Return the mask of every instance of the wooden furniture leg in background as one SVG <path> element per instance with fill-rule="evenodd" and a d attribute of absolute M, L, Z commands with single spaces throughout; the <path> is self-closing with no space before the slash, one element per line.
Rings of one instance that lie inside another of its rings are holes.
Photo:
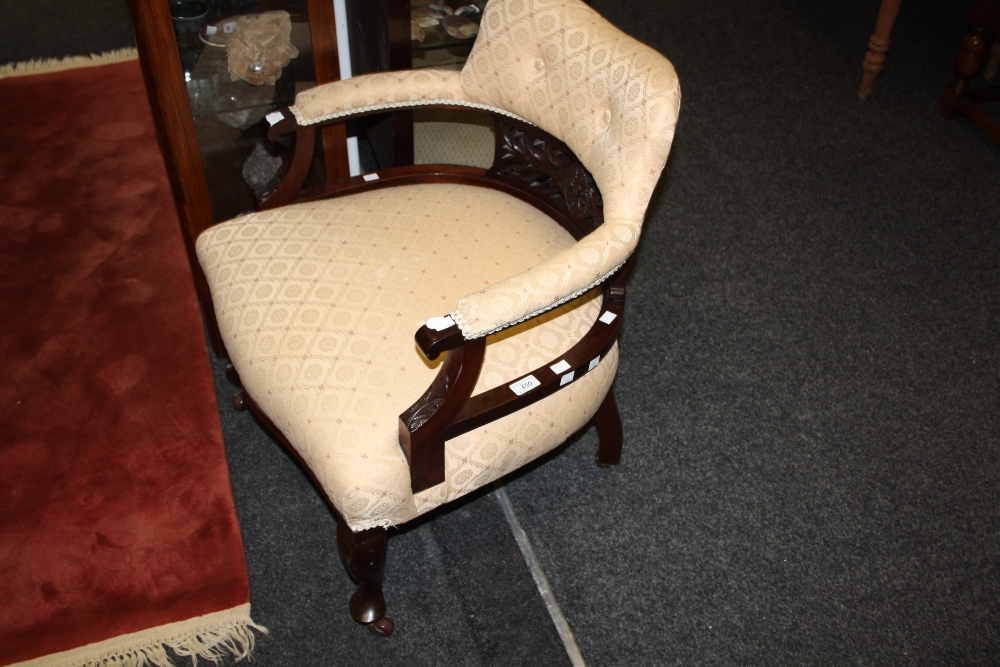
<path fill-rule="evenodd" d="M 955 59 L 954 72 L 955 78 L 947 88 L 940 104 L 940 112 L 946 117 L 950 118 L 954 116 L 956 103 L 959 97 L 968 90 L 971 80 L 977 76 L 983 65 L 990 41 L 989 34 L 985 27 L 972 25 L 963 40 Z"/>
<path fill-rule="evenodd" d="M 903 0 L 882 0 L 874 32 L 870 38 L 869 45 L 863 64 L 863 77 L 858 90 L 858 95 L 861 100 L 866 100 L 871 94 L 875 80 L 883 68 L 890 42 L 891 35 Z"/>
<path fill-rule="evenodd" d="M 1000 101 L 1000 87 L 996 86 L 971 90 L 970 83 L 978 75 L 991 48 L 1000 42 L 1000 0 L 979 0 L 974 7 L 968 30 L 962 41 L 955 59 L 954 72 L 955 78 L 945 91 L 939 105 L 940 113 L 948 119 L 959 115 L 964 116 L 994 141 L 1000 144 L 1000 124 L 976 105 Z"/>

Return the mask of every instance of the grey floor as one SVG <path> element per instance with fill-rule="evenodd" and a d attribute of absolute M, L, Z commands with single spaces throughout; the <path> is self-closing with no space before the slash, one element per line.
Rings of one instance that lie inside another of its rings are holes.
<path fill-rule="evenodd" d="M 631 281 L 617 385 L 626 441 L 623 463 L 611 471 L 594 467 L 595 433 L 585 432 L 547 460 L 509 480 L 506 488 L 589 665 L 1000 665 L 1000 149 L 965 121 L 944 121 L 935 111 L 972 3 L 908 0 L 903 6 L 889 61 L 871 100 L 861 105 L 855 95 L 864 48 L 875 19 L 876 1 L 595 0 L 594 6 L 613 22 L 674 60 L 684 88 L 682 115 L 668 173 L 656 195 Z M 227 409 L 233 389 L 220 378 L 221 412 L 251 578 L 254 617 L 272 631 L 259 639 L 254 661 L 261 665 L 553 665 L 570 664 L 494 497 L 483 493 L 393 536 L 385 593 L 398 630 L 388 641 L 375 638 L 349 620 L 346 603 L 352 588 L 335 552 L 334 521 L 297 467 L 247 416 Z"/>

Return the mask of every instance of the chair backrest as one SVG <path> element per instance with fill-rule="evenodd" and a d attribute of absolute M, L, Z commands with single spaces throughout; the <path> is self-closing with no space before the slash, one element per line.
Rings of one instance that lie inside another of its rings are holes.
<path fill-rule="evenodd" d="M 665 57 L 616 28 L 581 0 L 491 0 L 486 8 L 477 40 L 461 75 L 464 93 L 477 103 L 504 108 L 533 123 L 565 142 L 592 174 L 603 195 L 605 221 L 640 225 L 650 198 L 667 159 L 676 126 L 680 100 L 679 84 L 674 68 Z M 633 239 L 621 240 L 634 247 L 639 235 L 636 227 Z"/>

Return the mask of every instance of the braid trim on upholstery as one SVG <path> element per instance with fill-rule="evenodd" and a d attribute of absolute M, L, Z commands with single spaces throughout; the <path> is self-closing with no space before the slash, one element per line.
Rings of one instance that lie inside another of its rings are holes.
<path fill-rule="evenodd" d="M 527 122 L 509 110 L 489 104 L 473 101 L 466 96 L 462 88 L 460 72 L 452 70 L 422 69 L 367 74 L 318 86 L 299 93 L 294 104 L 290 109 L 301 127 L 356 114 L 406 107 L 430 105 L 454 105 L 498 113 Z"/>

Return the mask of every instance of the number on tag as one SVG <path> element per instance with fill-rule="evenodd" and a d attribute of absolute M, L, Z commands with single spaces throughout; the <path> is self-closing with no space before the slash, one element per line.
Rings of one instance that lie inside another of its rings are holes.
<path fill-rule="evenodd" d="M 510 389 L 517 395 L 520 396 L 528 392 L 537 387 L 541 384 L 532 374 L 509 385 Z"/>

